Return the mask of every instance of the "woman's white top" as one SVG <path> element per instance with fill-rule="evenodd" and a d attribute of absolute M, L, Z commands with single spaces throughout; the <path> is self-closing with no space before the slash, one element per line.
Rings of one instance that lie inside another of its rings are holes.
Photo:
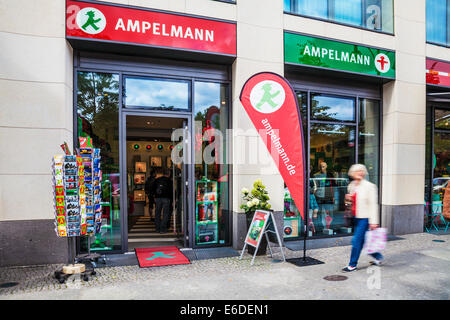
<path fill-rule="evenodd" d="M 362 179 L 357 186 L 356 181 L 352 181 L 348 186 L 348 191 L 350 195 L 356 192 L 356 218 L 369 218 L 369 224 L 379 224 L 378 196 L 377 188 L 374 184 L 370 182 L 365 179 Z"/>

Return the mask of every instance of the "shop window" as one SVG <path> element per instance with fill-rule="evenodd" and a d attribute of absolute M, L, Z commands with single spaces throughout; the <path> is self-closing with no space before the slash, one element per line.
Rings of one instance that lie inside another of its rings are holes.
<path fill-rule="evenodd" d="M 355 26 L 377 31 L 389 33 L 393 33 L 393 0 L 284 0 L 284 11 L 288 13 L 296 14 L 309 17 L 327 20 L 336 22 L 351 26 Z"/>
<path fill-rule="evenodd" d="M 344 197 L 347 192 L 347 188 L 349 181 L 347 173 L 350 166 L 355 163 L 355 134 L 356 128 L 353 126 L 311 123 L 310 138 L 310 163 L 311 167 L 310 180 L 312 191 L 310 197 L 316 199 L 316 205 L 312 217 L 312 221 L 314 225 L 314 235 L 320 235 L 350 234 L 352 230 L 346 223 L 344 216 Z"/>
<path fill-rule="evenodd" d="M 305 149 L 309 158 L 309 190 L 308 199 L 309 211 L 307 217 L 307 237 L 320 237 L 349 235 L 353 232 L 351 222 L 346 219 L 344 201 L 350 179 L 348 175 L 349 168 L 356 163 L 365 164 L 369 172 L 367 179 L 379 187 L 380 161 L 380 100 L 328 95 L 310 92 L 308 101 L 308 92 L 297 92 L 298 102 L 302 117 L 305 141 Z M 304 221 L 299 216 L 298 211 L 290 198 L 289 191 L 285 188 L 284 198 L 285 228 L 284 238 L 294 238 L 304 236 Z"/>
<path fill-rule="evenodd" d="M 305 222 L 300 213 L 292 198 L 288 189 L 286 185 L 284 185 L 284 219 L 283 238 L 296 238 L 300 236 L 304 236 L 304 226 Z M 297 98 L 302 120 L 303 129 L 303 133 L 304 137 L 307 137 L 307 92 L 301 92 L 297 94 Z M 307 141 L 305 141 L 305 149 L 307 149 Z M 310 210 L 310 215 L 309 219 L 311 219 L 312 210 Z"/>
<path fill-rule="evenodd" d="M 378 100 L 364 99 L 360 99 L 359 109 L 358 158 L 358 162 L 364 164 L 368 171 L 368 176 L 365 178 L 379 187 L 379 156 L 380 136 L 379 132 L 380 114 L 380 103 Z"/>
<path fill-rule="evenodd" d="M 450 45 L 450 34 L 449 30 L 450 26 L 449 19 L 450 21 L 450 10 L 449 5 L 447 0 L 426 0 L 426 38 L 428 42 L 440 45 Z"/>
<path fill-rule="evenodd" d="M 432 121 L 432 115 L 433 107 L 427 107 L 426 112 L 426 146 L 425 169 L 425 204 L 430 203 L 431 201 L 431 185 L 432 175 L 431 171 L 432 161 L 432 126 L 433 128 Z"/>
<path fill-rule="evenodd" d="M 450 129 L 447 124 L 447 120 L 450 115 L 450 110 L 431 106 L 427 108 L 427 122 L 426 139 L 427 143 L 426 147 L 425 201 L 428 217 L 425 221 L 425 227 L 429 230 L 436 230 L 444 226 L 445 228 L 445 222 L 440 217 L 443 211 L 443 203 L 445 191 L 450 180 L 450 157 L 449 153 L 450 147 Z"/>
<path fill-rule="evenodd" d="M 442 213 L 443 207 L 443 201 L 445 190 L 447 186 L 450 179 L 450 158 L 449 154 L 450 146 L 450 132 L 435 132 L 434 135 L 433 174 L 432 189 L 432 204 L 431 208 L 433 214 Z"/>
<path fill-rule="evenodd" d="M 208 82 L 194 82 L 194 104 L 195 156 L 195 219 L 196 245 L 225 244 L 230 242 L 229 235 L 230 220 L 229 195 L 229 167 L 226 160 L 228 151 L 226 136 L 226 131 L 229 127 L 229 107 L 228 86 L 224 84 Z"/>
<path fill-rule="evenodd" d="M 300 0 L 296 1 L 291 1 L 291 8 L 296 8 L 296 13 L 302 14 L 308 16 L 327 19 L 328 17 L 328 0 Z"/>
<path fill-rule="evenodd" d="M 146 78 L 126 77 L 125 80 L 125 88 L 124 103 L 127 108 L 148 108 L 162 110 L 177 110 L 190 111 L 190 81 L 165 79 Z"/>
<path fill-rule="evenodd" d="M 335 0 L 334 13 L 334 19 L 339 22 L 354 25 L 362 25 L 362 0 Z"/>
<path fill-rule="evenodd" d="M 321 120 L 332 121 L 336 120 L 341 121 L 355 121 L 355 98 L 350 98 L 331 96 L 319 94 L 311 94 L 311 120 Z"/>
<path fill-rule="evenodd" d="M 450 130 L 450 112 L 449 110 L 439 109 L 435 109 L 435 113 L 434 124 L 436 129 L 439 129 Z"/>
<path fill-rule="evenodd" d="M 102 174 L 102 221 L 101 232 L 96 234 L 91 245 L 91 251 L 108 250 L 121 250 L 121 233 L 119 163 L 119 132 L 118 128 L 119 112 L 119 76 L 115 74 L 94 72 L 77 72 L 77 103 L 78 137 L 91 137 L 94 149 L 99 147 L 101 156 L 100 167 Z M 87 251 L 87 238 L 84 237 L 81 244 L 81 251 Z"/>

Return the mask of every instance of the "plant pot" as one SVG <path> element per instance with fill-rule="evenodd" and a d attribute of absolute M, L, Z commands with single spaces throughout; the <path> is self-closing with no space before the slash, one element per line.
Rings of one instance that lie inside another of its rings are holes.
<path fill-rule="evenodd" d="M 260 242 L 260 244 L 258 250 L 256 254 L 257 256 L 266 255 L 267 247 L 267 240 L 264 234 Z M 247 231 L 249 230 L 254 214 L 254 212 L 250 213 L 246 213 Z M 255 251 L 256 248 L 250 245 L 247 245 L 247 250 L 249 254 L 254 255 Z"/>

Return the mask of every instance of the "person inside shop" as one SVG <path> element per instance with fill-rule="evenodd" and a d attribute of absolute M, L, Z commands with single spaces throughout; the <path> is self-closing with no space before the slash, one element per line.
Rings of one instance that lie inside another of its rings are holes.
<path fill-rule="evenodd" d="M 330 226 L 333 219 L 331 215 L 333 211 L 335 199 L 334 198 L 334 177 L 332 173 L 327 170 L 328 164 L 324 161 L 319 164 L 320 171 L 314 174 L 315 181 L 317 185 L 317 189 L 315 193 L 316 200 L 319 207 L 320 219 L 318 231 L 323 228 L 330 229 Z"/>
<path fill-rule="evenodd" d="M 153 211 L 155 202 L 154 195 L 151 190 L 151 186 L 154 181 L 156 177 L 155 170 L 151 170 L 150 176 L 147 179 L 145 185 L 145 191 L 147 195 L 148 199 L 149 214 L 152 221 L 154 218 L 154 216 Z"/>
<path fill-rule="evenodd" d="M 367 170 L 365 166 L 361 164 L 354 164 L 349 170 L 349 176 L 351 176 L 353 180 L 348 186 L 348 193 L 345 198 L 352 202 L 352 209 L 354 216 L 354 234 L 352 240 L 352 246 L 350 260 L 348 266 L 342 269 L 345 272 L 350 272 L 356 270 L 359 257 L 365 242 L 365 235 L 368 230 L 374 230 L 379 227 L 379 221 L 377 195 L 377 186 L 365 179 L 367 175 Z M 380 265 L 384 259 L 381 253 L 378 252 L 370 254 L 375 260 L 371 262 L 371 264 Z"/>
<path fill-rule="evenodd" d="M 152 184 L 151 183 L 150 192 L 154 195 L 155 203 L 155 217 L 156 233 L 166 233 L 168 230 L 168 224 L 170 216 L 173 190 L 172 180 L 168 176 L 168 171 L 161 168 L 157 168 L 156 173 L 156 177 Z M 162 214 L 162 221 L 161 218 L 161 212 Z"/>
<path fill-rule="evenodd" d="M 319 207 L 316 199 L 315 194 L 317 190 L 317 184 L 315 180 L 314 179 L 310 179 L 310 199 L 309 197 L 310 202 L 310 206 L 309 219 L 308 228 L 311 232 L 315 233 L 315 226 L 313 221 L 314 221 L 318 218 L 317 216 L 319 209 Z M 312 172 L 313 168 L 312 164 L 310 167 L 310 172 Z"/>

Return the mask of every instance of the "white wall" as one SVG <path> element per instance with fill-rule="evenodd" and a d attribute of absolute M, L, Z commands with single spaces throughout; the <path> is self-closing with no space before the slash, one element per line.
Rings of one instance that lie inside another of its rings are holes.
<path fill-rule="evenodd" d="M 54 217 L 53 209 L 51 175 L 51 157 L 62 152 L 60 146 L 65 140 L 72 149 L 72 73 L 72 51 L 65 39 L 65 2 L 61 0 L 0 0 L 0 150 L 0 216 L 0 220 L 49 219 Z"/>

